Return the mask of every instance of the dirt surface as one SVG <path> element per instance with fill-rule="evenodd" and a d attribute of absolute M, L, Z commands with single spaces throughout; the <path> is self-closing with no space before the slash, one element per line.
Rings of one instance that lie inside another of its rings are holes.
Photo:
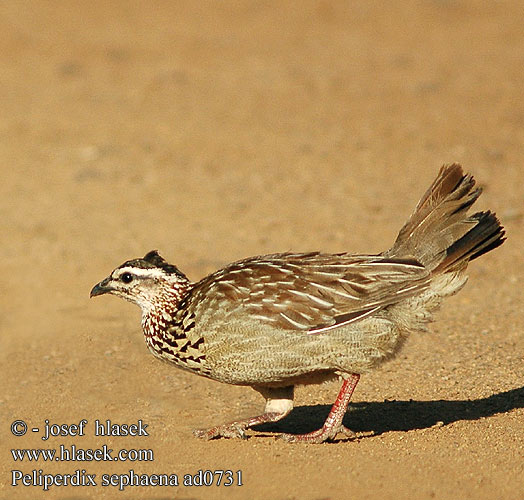
<path fill-rule="evenodd" d="M 524 137 L 524 50 L 522 2 L 418 1 L 414 2 L 246 2 L 10 1 L 0 4 L 1 171 L 0 200 L 3 240 L 0 250 L 1 422 L 0 499 L 222 498 L 245 499 L 524 499 L 524 290 L 524 170 L 522 156 Z M 496 210 L 508 232 L 506 244 L 470 265 L 470 281 L 462 292 L 446 302 L 429 332 L 413 335 L 399 357 L 361 379 L 345 422 L 360 438 L 321 445 L 290 445 L 274 439 L 271 431 L 305 432 L 321 425 L 338 390 L 338 383 L 298 389 L 296 410 L 280 424 L 249 434 L 249 439 L 202 442 L 193 437 L 190 430 L 258 412 L 263 402 L 252 389 L 222 385 L 158 362 L 147 351 L 141 334 L 139 309 L 110 296 L 89 301 L 89 289 L 122 262 L 156 248 L 195 280 L 233 260 L 255 254 L 292 250 L 379 252 L 386 249 L 443 162 L 461 161 L 485 189 L 477 208 Z M 153 462 L 14 461 L 10 449 L 58 448 L 62 444 L 79 448 L 153 449 Z M 67 487 L 11 486 L 12 470 L 59 475 L 83 470 L 96 475 L 97 487 Z M 179 487 L 102 487 L 102 474 L 128 474 L 131 469 L 138 474 L 179 474 Z M 183 486 L 183 475 L 218 469 L 242 470 L 242 486 Z M 95 419 L 121 424 L 146 423 L 149 437 L 94 436 Z M 88 419 L 84 436 L 41 438 L 46 418 L 52 424 L 75 424 Z M 30 430 L 21 438 L 10 434 L 11 422 L 24 419 Z"/>

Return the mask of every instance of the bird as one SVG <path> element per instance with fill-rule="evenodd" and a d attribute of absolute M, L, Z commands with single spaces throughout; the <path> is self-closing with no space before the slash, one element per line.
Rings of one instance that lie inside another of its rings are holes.
<path fill-rule="evenodd" d="M 154 249 L 143 257 L 126 261 L 91 289 L 90 297 L 106 294 L 116 295 L 140 306 L 145 343 L 154 356 L 187 371 L 227 384 L 252 387 L 265 398 L 265 407 L 260 415 L 192 432 L 199 438 L 248 438 L 246 431 L 255 425 L 279 421 L 292 411 L 295 386 L 322 383 L 336 378 L 342 381 L 341 388 L 322 428 L 303 434 L 282 433 L 278 436 L 288 442 L 319 443 L 356 435 L 342 421 L 360 376 L 397 355 L 411 333 L 425 330 L 443 299 L 458 292 L 467 280 L 466 270 L 469 262 L 501 245 L 505 240 L 505 231 L 492 211 L 466 213 L 482 193 L 471 174 L 465 174 L 460 164 L 454 163 L 443 166 L 388 250 L 379 254 L 322 253 L 318 251 L 302 253 L 287 252 L 256 256 L 234 262 L 194 283 L 175 266 L 169 263 Z"/>

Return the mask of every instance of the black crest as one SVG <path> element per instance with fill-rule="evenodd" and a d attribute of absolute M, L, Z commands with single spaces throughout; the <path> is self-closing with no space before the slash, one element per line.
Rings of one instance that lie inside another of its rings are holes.
<path fill-rule="evenodd" d="M 169 264 L 165 259 L 160 256 L 157 250 L 153 250 L 149 252 L 143 257 L 143 260 L 151 264 L 155 267 L 163 268 L 170 267 L 174 267 Z"/>
<path fill-rule="evenodd" d="M 152 250 L 146 254 L 143 258 L 136 259 L 127 261 L 119 267 L 126 267 L 128 266 L 141 268 L 145 269 L 158 268 L 163 270 L 167 274 L 173 274 L 182 278 L 187 279 L 185 275 L 175 266 L 167 262 L 164 258 L 160 256 L 157 250 Z"/>
<path fill-rule="evenodd" d="M 168 274 L 175 274 L 184 277 L 186 276 L 174 265 L 168 263 L 163 257 L 161 257 L 157 250 L 152 250 L 143 257 L 143 261 L 152 264 L 152 267 L 156 267 L 161 269 Z"/>

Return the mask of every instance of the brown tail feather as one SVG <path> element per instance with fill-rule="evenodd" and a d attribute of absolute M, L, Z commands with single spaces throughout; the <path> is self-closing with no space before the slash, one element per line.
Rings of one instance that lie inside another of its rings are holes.
<path fill-rule="evenodd" d="M 467 265 L 469 261 L 501 245 L 504 240 L 504 231 L 495 215 L 490 212 L 480 212 L 468 217 L 466 212 L 481 194 L 481 188 L 474 189 L 475 181 L 471 175 L 464 173 L 460 164 L 443 165 L 435 180 L 419 202 L 413 214 L 401 230 L 394 245 L 386 254 L 395 257 L 413 257 L 435 272 L 443 272 Z"/>

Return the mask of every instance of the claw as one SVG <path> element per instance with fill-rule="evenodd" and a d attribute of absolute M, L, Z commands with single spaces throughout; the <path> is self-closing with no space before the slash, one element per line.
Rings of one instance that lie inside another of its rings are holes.
<path fill-rule="evenodd" d="M 355 432 L 348 428 L 342 425 L 341 426 L 338 430 L 338 432 L 343 434 L 347 437 L 352 439 L 356 439 L 357 438 L 357 434 Z"/>
<path fill-rule="evenodd" d="M 232 423 L 214 427 L 209 429 L 199 429 L 193 430 L 193 434 L 197 437 L 206 440 L 222 437 L 229 438 L 234 438 L 247 439 L 245 428 L 244 426 L 237 422 L 232 422 Z"/>
<path fill-rule="evenodd" d="M 296 443 L 298 442 L 314 444 L 319 444 L 328 441 L 332 441 L 340 433 L 349 438 L 356 438 L 356 434 L 345 426 L 341 425 L 333 428 L 325 427 L 306 434 L 282 434 L 277 437 L 289 443 Z"/>

